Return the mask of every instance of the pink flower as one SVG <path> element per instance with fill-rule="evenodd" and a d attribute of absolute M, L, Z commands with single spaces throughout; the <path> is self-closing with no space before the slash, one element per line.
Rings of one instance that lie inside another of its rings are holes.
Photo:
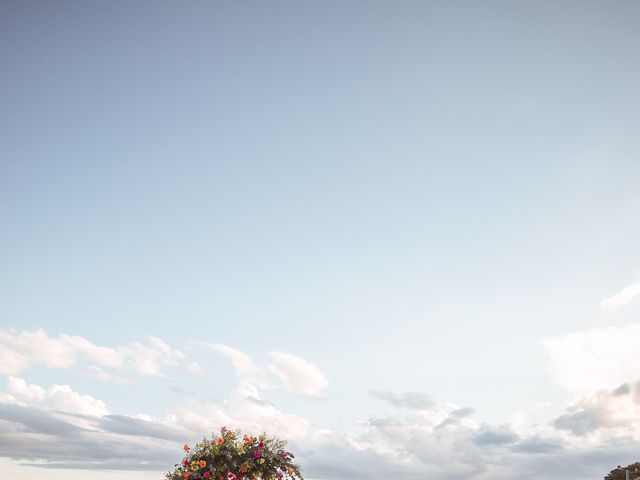
<path fill-rule="evenodd" d="M 259 441 L 258 448 L 263 449 L 264 447 L 264 442 L 261 441 L 260 443 Z"/>
<path fill-rule="evenodd" d="M 260 450 L 254 450 L 253 454 L 254 458 L 259 458 L 261 457 L 261 453 Z"/>
<path fill-rule="evenodd" d="M 210 479 L 211 477 L 211 475 L 210 471 L 206 471 L 204 474 L 204 476 L 206 479 Z"/>
<path fill-rule="evenodd" d="M 189 461 L 187 459 L 183 459 L 182 464 L 185 468 L 186 467 L 189 465 Z"/>

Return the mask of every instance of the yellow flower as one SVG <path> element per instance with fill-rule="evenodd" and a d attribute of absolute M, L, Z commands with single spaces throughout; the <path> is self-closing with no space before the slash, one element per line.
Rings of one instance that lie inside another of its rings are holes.
<path fill-rule="evenodd" d="M 258 462 L 258 463 L 262 465 L 263 464 L 265 463 L 265 459 L 264 458 L 260 458 Z"/>

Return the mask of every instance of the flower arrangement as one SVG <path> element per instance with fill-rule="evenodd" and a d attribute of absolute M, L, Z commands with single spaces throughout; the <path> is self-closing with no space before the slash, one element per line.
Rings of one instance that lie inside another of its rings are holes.
<path fill-rule="evenodd" d="M 175 465 L 175 469 L 166 473 L 166 479 L 171 480 L 303 480 L 299 465 L 292 462 L 294 455 L 285 450 L 286 442 L 275 437 L 268 437 L 265 433 L 257 437 L 245 435 L 240 440 L 241 430 L 232 431 L 222 426 L 219 436 L 215 436 L 210 440 L 205 438 L 192 449 L 187 443 L 183 447 L 185 455 L 181 463 Z"/>

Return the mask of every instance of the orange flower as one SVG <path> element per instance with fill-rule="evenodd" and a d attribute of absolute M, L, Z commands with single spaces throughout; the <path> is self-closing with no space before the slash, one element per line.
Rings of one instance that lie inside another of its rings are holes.
<path fill-rule="evenodd" d="M 294 472 L 293 468 L 289 468 L 287 472 L 290 475 L 292 475 Z"/>
<path fill-rule="evenodd" d="M 239 471 L 242 473 L 243 473 L 247 471 L 248 471 L 248 467 L 243 465 L 239 467 Z"/>
<path fill-rule="evenodd" d="M 191 449 L 190 448 L 188 444 L 184 444 L 183 448 L 185 452 L 187 452 Z"/>
<path fill-rule="evenodd" d="M 224 443 L 224 439 L 223 437 L 219 437 L 217 440 L 217 443 L 220 444 Z"/>
<path fill-rule="evenodd" d="M 184 480 L 188 480 L 191 475 L 191 473 L 189 472 L 184 472 L 182 475 L 182 476 Z"/>
<path fill-rule="evenodd" d="M 206 466 L 206 461 L 202 460 L 199 461 L 199 465 L 202 469 L 203 468 Z"/>

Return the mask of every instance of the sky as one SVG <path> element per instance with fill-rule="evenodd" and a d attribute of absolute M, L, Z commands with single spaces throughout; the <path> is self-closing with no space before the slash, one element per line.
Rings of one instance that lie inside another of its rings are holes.
<path fill-rule="evenodd" d="M 640 3 L 632 1 L 400 1 L 251 2 L 83 1 L 27 2 L 8 0 L 0 3 L 0 464 L 0 473 L 49 479 L 148 480 L 161 478 L 181 457 L 181 446 L 225 426 L 255 433 L 266 431 L 288 440 L 308 480 L 366 480 L 391 476 L 406 480 L 599 479 L 617 465 L 640 461 L 640 95 Z"/>

